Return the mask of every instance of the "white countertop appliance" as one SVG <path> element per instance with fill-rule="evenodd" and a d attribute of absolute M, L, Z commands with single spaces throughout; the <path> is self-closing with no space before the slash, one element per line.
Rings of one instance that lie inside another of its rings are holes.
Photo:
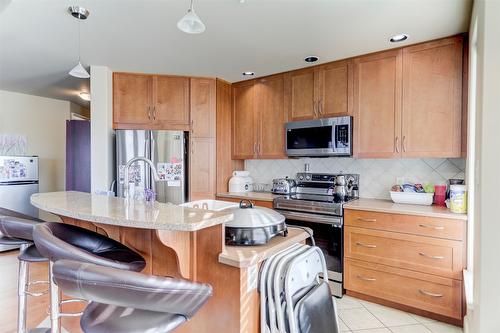
<path fill-rule="evenodd" d="M 233 175 L 229 181 L 229 192 L 237 192 L 235 193 L 242 192 L 248 192 L 253 191 L 253 180 L 250 176 L 250 175 L 249 171 L 235 171 L 234 170 Z"/>

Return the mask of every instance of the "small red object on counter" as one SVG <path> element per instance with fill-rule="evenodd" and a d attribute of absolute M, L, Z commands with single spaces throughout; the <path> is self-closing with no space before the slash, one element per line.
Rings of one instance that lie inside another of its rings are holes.
<path fill-rule="evenodd" d="M 447 186 L 445 185 L 435 185 L 434 202 L 434 204 L 442 206 L 446 206 L 445 199 L 446 201 L 446 194 Z"/>

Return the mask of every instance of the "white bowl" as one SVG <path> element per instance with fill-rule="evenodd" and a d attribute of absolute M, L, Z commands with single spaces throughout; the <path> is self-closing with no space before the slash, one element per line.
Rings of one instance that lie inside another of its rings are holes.
<path fill-rule="evenodd" d="M 400 192 L 390 191 L 391 198 L 394 203 L 410 204 L 423 205 L 432 205 L 433 201 L 434 193 L 422 193 L 404 192 Z"/>

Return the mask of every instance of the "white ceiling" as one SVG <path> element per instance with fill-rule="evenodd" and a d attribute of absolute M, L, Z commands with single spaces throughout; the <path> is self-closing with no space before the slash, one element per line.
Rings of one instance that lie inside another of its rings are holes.
<path fill-rule="evenodd" d="M 88 89 L 88 81 L 70 77 L 67 73 L 76 63 L 78 55 L 77 32 L 77 21 L 67 13 L 68 6 L 78 4 L 89 9 L 92 14 L 81 24 L 82 42 L 82 62 L 86 65 L 105 65 L 116 71 L 146 72 L 219 77 L 232 82 L 243 80 L 242 71 L 255 71 L 258 76 L 304 67 L 303 57 L 310 54 L 319 55 L 320 63 L 399 46 L 388 42 L 389 36 L 405 32 L 411 36 L 406 45 L 468 31 L 472 0 L 246 0 L 243 4 L 238 0 L 195 0 L 195 9 L 207 27 L 206 33 L 198 35 L 187 35 L 176 28 L 176 21 L 185 14 L 189 4 L 189 0 L 0 0 L 0 89 L 83 102 L 77 97 L 78 91 Z"/>

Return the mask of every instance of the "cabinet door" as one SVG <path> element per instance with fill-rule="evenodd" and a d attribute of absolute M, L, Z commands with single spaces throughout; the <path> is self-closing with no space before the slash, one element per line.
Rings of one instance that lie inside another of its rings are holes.
<path fill-rule="evenodd" d="M 308 68 L 306 69 L 294 71 L 286 74 L 286 80 L 287 90 L 286 95 L 289 100 L 288 105 L 288 117 L 290 121 L 313 119 L 313 118 L 317 117 L 315 94 L 315 68 Z"/>
<path fill-rule="evenodd" d="M 170 129 L 167 125 L 189 125 L 189 78 L 185 77 L 171 76 L 155 76 L 153 81 L 154 87 L 153 92 L 154 104 L 153 121 L 162 129 Z"/>
<path fill-rule="evenodd" d="M 403 157 L 461 157 L 461 121 L 462 99 L 462 36 L 440 40 L 408 47 L 403 49 L 403 117 L 402 121 L 403 147 Z"/>
<path fill-rule="evenodd" d="M 348 60 L 335 62 L 319 67 L 317 80 L 319 96 L 318 97 L 318 117 L 330 117 L 347 115 L 352 113 L 353 95 L 353 87 L 352 62 Z"/>
<path fill-rule="evenodd" d="M 196 137 L 215 138 L 216 118 L 216 84 L 215 79 L 210 79 L 192 78 L 190 86 L 191 97 L 190 100 L 191 122 L 191 136 Z"/>
<path fill-rule="evenodd" d="M 145 125 L 151 123 L 152 105 L 152 76 L 148 75 L 131 74 L 123 73 L 113 73 L 113 120 L 115 125 Z"/>
<path fill-rule="evenodd" d="M 190 200 L 211 199 L 215 199 L 216 173 L 216 164 L 215 159 L 216 153 L 215 142 L 215 138 L 190 138 L 191 145 L 190 162 Z"/>
<path fill-rule="evenodd" d="M 257 146 L 258 158 L 275 158 L 286 157 L 285 152 L 285 133 L 284 129 L 285 123 L 284 94 L 284 75 L 277 75 L 258 80 L 255 87 L 256 105 L 256 109 L 260 115 L 258 123 L 258 142 Z"/>
<path fill-rule="evenodd" d="M 258 117 L 255 113 L 255 81 L 253 80 L 233 84 L 233 112 L 232 116 L 233 126 L 232 131 L 233 159 L 250 159 L 255 157 L 256 153 L 256 143 L 257 121 Z"/>
<path fill-rule="evenodd" d="M 401 95 L 402 73 L 402 59 L 401 50 L 395 50 L 357 58 L 354 61 L 354 151 L 355 157 L 373 157 L 388 158 L 401 156 Z"/>

